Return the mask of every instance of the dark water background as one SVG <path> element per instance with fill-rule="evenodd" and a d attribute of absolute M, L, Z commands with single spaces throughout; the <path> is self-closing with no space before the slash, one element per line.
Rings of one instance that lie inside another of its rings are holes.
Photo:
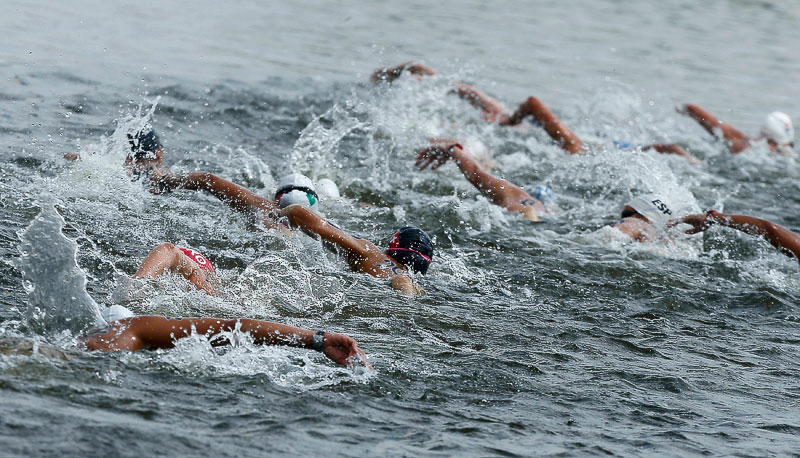
<path fill-rule="evenodd" d="M 660 192 L 688 211 L 711 207 L 765 217 L 799 231 L 797 159 L 769 156 L 761 147 L 733 157 L 696 125 L 674 113 L 673 104 L 693 100 L 752 134 L 772 109 L 800 117 L 800 7 L 796 3 L 716 0 L 704 2 L 526 2 L 512 6 L 481 2 L 429 2 L 162 3 L 78 1 L 48 4 L 8 1 L 0 5 L 4 43 L 0 50 L 0 213 L 0 338 L 54 345 L 70 359 L 0 354 L 0 456 L 72 456 L 455 455 L 711 455 L 734 456 L 797 455 L 800 431 L 798 264 L 759 240 L 719 227 L 695 238 L 673 233 L 667 244 L 631 245 L 605 226 L 614 222 L 624 201 L 639 192 Z M 437 242 L 436 262 L 422 282 L 429 294 L 412 300 L 391 292 L 385 282 L 352 272 L 311 239 L 259 232 L 215 199 L 191 193 L 151 196 L 121 171 L 127 130 L 151 119 L 167 150 L 166 163 L 177 170 L 210 170 L 270 196 L 277 178 L 291 171 L 337 180 L 346 199 L 324 203 L 323 212 L 347 230 L 383 245 L 397 227 L 411 222 L 425 228 Z M 306 351 L 243 345 L 221 350 L 190 338 L 169 352 L 99 355 L 82 352 L 75 342 L 99 305 L 113 304 L 120 277 L 132 273 L 150 249 L 163 241 L 200 248 L 222 272 L 223 295 L 215 299 L 190 291 L 176 278 L 149 283 L 128 305 L 139 313 L 254 317 L 348 333 L 359 341 L 377 368 L 373 374 L 352 373 Z M 564 213 L 535 226 L 486 202 L 450 164 L 435 172 L 413 170 L 413 151 L 433 136 L 454 136 L 491 155 L 499 173 L 522 185 L 550 184 Z M 466 103 L 445 94 L 454 80 L 468 80 L 512 106 L 531 94 L 549 103 L 593 148 L 585 157 L 567 157 L 537 129 L 506 129 L 486 124 Z M 440 70 L 438 77 L 376 89 L 365 81 L 373 68 L 410 59 L 421 60 Z M 678 158 L 611 149 L 612 140 L 679 142 L 706 163 L 694 168 Z M 84 161 L 65 165 L 62 153 L 83 150 Z"/>

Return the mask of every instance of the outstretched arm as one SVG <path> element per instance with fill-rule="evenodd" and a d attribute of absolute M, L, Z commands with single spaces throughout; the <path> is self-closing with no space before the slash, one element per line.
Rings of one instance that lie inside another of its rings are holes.
<path fill-rule="evenodd" d="M 739 130 L 728 124 L 724 123 L 711 113 L 695 104 L 687 104 L 678 108 L 679 113 L 688 115 L 694 119 L 711 134 L 719 138 L 720 133 L 728 143 L 729 148 L 732 153 L 738 153 L 749 147 L 749 137 Z"/>
<path fill-rule="evenodd" d="M 140 278 L 147 277 L 154 278 L 168 271 L 180 274 L 190 282 L 198 289 L 202 290 L 211 295 L 216 295 L 215 290 L 208 280 L 207 273 L 200 268 L 197 263 L 191 260 L 186 254 L 181 251 L 171 243 L 164 243 L 153 249 L 143 261 L 136 273 L 134 274 L 134 278 Z"/>
<path fill-rule="evenodd" d="M 306 207 L 298 205 L 293 205 L 283 209 L 281 213 L 288 218 L 291 225 L 299 228 L 312 237 L 319 237 L 328 248 L 341 254 L 354 271 L 363 272 L 378 278 L 392 278 L 391 287 L 412 296 L 424 292 L 406 274 L 406 270 L 385 254 L 374 244 L 366 240 L 353 237 L 333 225 Z"/>
<path fill-rule="evenodd" d="M 507 180 L 496 177 L 484 170 L 460 144 L 446 141 L 435 141 L 436 145 L 425 148 L 419 151 L 415 165 L 423 170 L 430 165 L 433 171 L 452 158 L 469 182 L 494 203 L 511 211 L 525 212 L 531 206 L 535 204 L 535 200 L 530 195 L 520 188 Z"/>
<path fill-rule="evenodd" d="M 229 320 L 216 318 L 170 318 L 158 316 L 138 316 L 117 321 L 110 328 L 89 334 L 84 340 L 89 350 L 111 351 L 120 350 L 136 351 L 146 349 L 174 348 L 176 340 L 197 333 L 212 339 L 212 345 L 230 345 L 228 337 L 217 335 L 231 332 L 238 328 L 242 332 L 249 333 L 257 345 L 280 345 L 304 348 L 314 348 L 314 331 L 289 326 L 262 320 L 248 319 Z M 359 364 L 369 366 L 366 356 L 353 339 L 344 335 L 335 333 L 324 333 L 321 350 L 332 361 L 342 365 Z"/>
<path fill-rule="evenodd" d="M 519 124 L 527 115 L 532 115 L 536 120 L 559 145 L 570 154 L 574 154 L 584 152 L 586 148 L 584 144 L 577 135 L 570 130 L 553 112 L 536 97 L 529 97 L 526 101 L 522 103 L 514 114 L 509 118 L 509 124 Z"/>
<path fill-rule="evenodd" d="M 642 150 L 645 151 L 651 149 L 663 154 L 672 154 L 684 157 L 689 162 L 696 165 L 701 164 L 700 160 L 693 156 L 681 146 L 676 144 L 652 144 L 643 146 L 642 145 Z"/>
<path fill-rule="evenodd" d="M 184 174 L 171 174 L 163 176 L 160 180 L 170 189 L 201 190 L 209 193 L 229 205 L 233 209 L 244 212 L 251 212 L 264 215 L 263 222 L 269 227 L 276 227 L 277 205 L 270 199 L 264 198 L 233 182 L 210 173 L 200 172 L 193 172 Z"/>
<path fill-rule="evenodd" d="M 282 210 L 281 214 L 287 217 L 292 227 L 297 227 L 310 236 L 315 238 L 319 238 L 327 244 L 331 244 L 344 251 L 344 255 L 349 258 L 366 257 L 372 246 L 377 251 L 377 247 L 363 239 L 358 239 L 346 233 L 337 227 L 328 222 L 326 219 L 304 206 L 298 205 L 292 205 Z"/>
<path fill-rule="evenodd" d="M 455 83 L 452 91 L 460 97 L 479 109 L 483 111 L 484 118 L 491 122 L 496 122 L 502 125 L 509 125 L 509 116 L 506 110 L 500 102 L 480 91 L 471 85 L 464 83 Z"/>
<path fill-rule="evenodd" d="M 416 64 L 412 62 L 408 62 L 392 67 L 387 67 L 376 70 L 371 76 L 371 81 L 375 83 L 380 83 L 384 82 L 389 83 L 401 76 L 405 72 L 407 72 L 418 77 L 434 75 L 435 71 L 429 67 L 421 64 Z"/>
<path fill-rule="evenodd" d="M 800 260 L 800 235 L 784 227 L 764 219 L 745 215 L 726 214 L 711 210 L 703 214 L 689 215 L 670 222 L 670 227 L 682 223 L 692 225 L 692 229 L 686 230 L 687 235 L 704 231 L 714 224 L 730 227 L 749 234 L 763 237 L 787 256 L 793 256 Z"/>

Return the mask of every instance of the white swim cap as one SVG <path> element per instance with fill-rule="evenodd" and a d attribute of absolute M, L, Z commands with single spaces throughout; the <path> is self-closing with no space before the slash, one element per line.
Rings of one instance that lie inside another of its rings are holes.
<path fill-rule="evenodd" d="M 113 305 L 109 307 L 102 311 L 102 316 L 105 321 L 110 324 L 116 321 L 126 318 L 133 317 L 135 314 L 125 307 L 120 305 Z"/>
<path fill-rule="evenodd" d="M 301 174 L 293 173 L 282 178 L 279 182 L 275 196 L 278 206 L 282 209 L 290 205 L 299 204 L 310 207 L 312 210 L 316 210 L 318 200 L 319 200 L 315 187 L 311 179 L 306 176 Z"/>
<path fill-rule="evenodd" d="M 675 217 L 671 205 L 665 199 L 653 194 L 645 194 L 636 197 L 624 205 L 632 208 L 659 228 L 665 227 L 668 220 Z"/>
<path fill-rule="evenodd" d="M 794 129 L 790 117 L 782 112 L 776 111 L 769 114 L 765 120 L 760 133 L 766 138 L 773 141 L 779 145 L 786 145 L 792 143 L 794 140 Z"/>
<path fill-rule="evenodd" d="M 324 197 L 327 199 L 337 199 L 341 197 L 338 187 L 335 182 L 327 178 L 324 178 L 317 181 L 316 186 L 318 194 L 322 197 Z"/>

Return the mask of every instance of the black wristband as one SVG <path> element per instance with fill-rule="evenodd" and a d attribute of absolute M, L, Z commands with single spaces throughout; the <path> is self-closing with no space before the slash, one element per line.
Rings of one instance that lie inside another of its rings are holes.
<path fill-rule="evenodd" d="M 322 351 L 323 349 L 324 340 L 325 332 L 319 329 L 312 337 L 312 349 L 318 351 Z"/>

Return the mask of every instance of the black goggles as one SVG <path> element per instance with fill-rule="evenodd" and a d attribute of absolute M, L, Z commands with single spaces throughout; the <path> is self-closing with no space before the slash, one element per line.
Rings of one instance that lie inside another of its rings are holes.
<path fill-rule="evenodd" d="M 312 189 L 307 187 L 290 185 L 281 188 L 276 191 L 275 195 L 275 199 L 278 199 L 280 195 L 288 193 L 294 190 L 298 190 L 312 195 L 314 199 L 319 200 L 317 193 Z"/>

